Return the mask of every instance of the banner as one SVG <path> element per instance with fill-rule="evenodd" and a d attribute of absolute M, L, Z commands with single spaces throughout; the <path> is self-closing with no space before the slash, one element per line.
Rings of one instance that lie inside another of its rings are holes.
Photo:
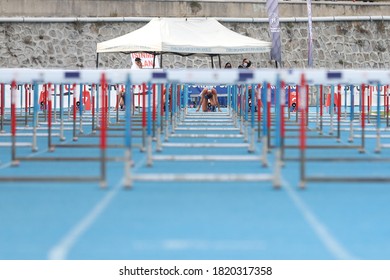
<path fill-rule="evenodd" d="M 279 19 L 278 4 L 278 0 L 267 0 L 266 4 L 268 16 L 269 18 L 269 27 L 271 35 L 272 43 L 271 55 L 271 59 L 275 60 L 281 64 L 281 47 L 280 30 Z"/>
<path fill-rule="evenodd" d="M 312 38 L 312 15 L 311 4 L 311 0 L 307 0 L 308 21 L 308 66 L 311 67 L 313 66 L 313 58 L 312 51 L 313 47 Z"/>
<path fill-rule="evenodd" d="M 133 65 L 135 62 L 135 58 L 139 57 L 140 58 L 141 58 L 143 68 L 153 68 L 153 64 L 154 55 L 149 53 L 131 53 L 131 61 Z M 155 59 L 154 63 L 155 67 L 154 68 L 160 68 L 160 65 L 158 56 L 156 56 Z"/>

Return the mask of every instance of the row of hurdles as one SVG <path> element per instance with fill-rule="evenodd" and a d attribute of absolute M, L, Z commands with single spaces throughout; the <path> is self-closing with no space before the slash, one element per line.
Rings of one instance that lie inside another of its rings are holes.
<path fill-rule="evenodd" d="M 107 172 L 106 165 L 108 161 L 124 161 L 124 187 L 131 188 L 137 181 L 211 181 L 270 181 L 274 188 L 282 187 L 282 167 L 289 161 L 299 161 L 300 188 L 305 188 L 307 182 L 390 182 L 390 176 L 358 176 L 351 174 L 340 176 L 307 176 L 307 165 L 311 162 L 390 162 L 388 157 L 313 157 L 307 156 L 307 149 L 355 149 L 360 153 L 366 153 L 366 140 L 371 138 L 367 131 L 375 131 L 375 154 L 390 146 L 386 142 L 389 123 L 389 76 L 386 71 L 360 70 L 342 70 L 338 71 L 305 69 L 289 70 L 278 69 L 233 70 L 201 69 L 181 70 L 175 69 L 138 71 L 126 70 L 70 70 L 0 69 L 1 97 L 1 138 L 10 137 L 10 141 L 1 144 L 11 151 L 11 165 L 16 166 L 25 161 L 95 161 L 101 164 L 96 176 L 0 176 L 0 182 L 99 182 L 102 188 L 107 188 Z M 269 153 L 274 150 L 272 170 L 259 169 L 258 174 L 190 174 L 132 173 L 134 162 L 132 156 L 136 147 L 146 155 L 146 165 L 152 167 L 156 161 L 252 161 L 269 168 Z M 190 109 L 188 103 L 188 85 L 195 84 L 228 85 L 227 109 L 222 113 L 200 113 Z M 92 146 L 99 150 L 100 156 L 92 157 L 23 157 L 17 156 L 17 146 L 31 146 L 33 152 L 38 152 L 37 139 L 41 135 L 47 137 L 48 152 L 61 147 L 84 148 Z M 208 154 L 188 155 L 164 155 L 163 150 L 168 147 L 178 148 L 231 148 L 238 147 L 247 149 L 244 155 L 212 155 Z M 241 139 L 242 143 L 171 143 L 170 138 L 210 138 Z M 108 139 L 113 137 L 121 138 L 122 143 L 111 146 L 125 150 L 122 157 L 107 157 Z M 55 143 L 51 138 L 58 135 L 60 141 L 64 141 L 67 130 L 72 131 L 72 144 Z M 18 142 L 17 137 L 23 135 L 18 130 L 32 130 L 30 142 Z M 97 144 L 77 144 L 78 138 L 87 136 L 99 139 Z M 311 144 L 311 139 L 336 139 L 336 144 Z M 80 88 L 78 101 L 73 93 L 73 102 L 70 101 L 70 91 L 75 89 L 75 84 Z M 119 98 L 123 91 L 126 105 L 124 111 L 119 110 Z M 134 95 L 133 85 L 143 84 L 142 94 Z M 90 89 L 90 102 L 86 104 L 84 95 L 86 84 Z M 348 143 L 341 144 L 344 128 L 348 131 Z M 6 106 L 6 87 L 10 87 L 10 107 Z M 294 158 L 285 152 L 295 148 L 300 154 Z M 17 93 L 18 85 L 24 85 L 25 95 Z M 204 131 L 219 131 L 223 133 L 198 133 L 200 125 Z M 250 106 L 251 100 L 256 100 L 257 110 Z M 357 137 L 361 140 L 360 145 L 351 145 Z M 285 144 L 288 138 L 295 139 L 293 144 Z M 58 125 L 59 134 L 54 134 L 53 129 Z M 309 106 L 309 98 L 315 100 L 314 105 Z M 68 97 L 68 105 L 64 104 L 66 92 Z M 327 101 L 329 106 L 325 113 L 323 109 Z M 111 131 L 124 132 L 112 136 Z M 341 84 L 345 94 L 342 99 Z M 194 132 L 182 134 L 179 131 Z M 142 139 L 135 144 L 135 138 Z M 111 86 L 115 88 L 112 96 Z M 356 99 L 355 89 L 359 93 Z M 238 130 L 238 134 L 229 133 Z M 289 130 L 295 135 L 288 135 Z M 376 96 L 376 104 L 372 101 Z"/>

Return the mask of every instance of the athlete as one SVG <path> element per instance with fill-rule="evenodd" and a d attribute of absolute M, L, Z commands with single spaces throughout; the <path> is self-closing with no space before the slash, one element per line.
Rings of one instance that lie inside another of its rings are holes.
<path fill-rule="evenodd" d="M 215 107 L 217 107 L 219 112 L 221 112 L 220 106 L 218 100 L 217 92 L 215 88 L 213 87 L 205 87 L 200 94 L 201 98 L 199 104 L 199 105 L 196 111 L 198 112 L 199 111 L 201 106 L 202 106 L 202 111 L 205 112 L 209 111 L 209 107 L 211 111 L 215 111 Z"/>

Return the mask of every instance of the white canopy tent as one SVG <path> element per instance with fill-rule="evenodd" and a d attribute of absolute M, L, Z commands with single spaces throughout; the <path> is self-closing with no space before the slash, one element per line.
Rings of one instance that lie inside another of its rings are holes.
<path fill-rule="evenodd" d="M 243 54 L 269 52 L 271 49 L 271 42 L 261 41 L 235 32 L 227 28 L 221 24 L 214 18 L 154 18 L 146 25 L 132 32 L 116 38 L 106 41 L 97 44 L 97 53 L 103 53 L 122 52 L 126 53 L 145 52 L 156 54 L 163 54 L 167 53 L 176 54 L 184 56 L 193 55 L 204 55 L 211 56 L 235 54 Z"/>

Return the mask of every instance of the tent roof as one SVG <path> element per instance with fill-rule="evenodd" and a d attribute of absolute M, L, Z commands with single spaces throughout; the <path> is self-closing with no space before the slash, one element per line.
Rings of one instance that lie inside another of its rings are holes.
<path fill-rule="evenodd" d="M 97 44 L 97 53 L 110 52 L 145 52 L 168 53 L 174 53 L 183 55 L 196 54 L 245 54 L 252 53 L 269 52 L 271 48 L 271 42 L 262 41 L 246 36 L 237 33 L 227 28 L 221 24 L 215 19 L 211 18 L 154 18 L 147 24 L 141 28 L 119 37 L 106 41 Z"/>

